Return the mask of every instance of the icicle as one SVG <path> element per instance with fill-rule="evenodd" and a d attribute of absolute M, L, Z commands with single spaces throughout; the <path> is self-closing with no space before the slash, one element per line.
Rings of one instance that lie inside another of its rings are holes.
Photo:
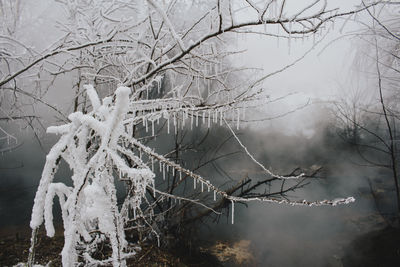
<path fill-rule="evenodd" d="M 167 119 L 167 132 L 169 135 L 170 131 L 170 127 L 169 116 Z"/>
<path fill-rule="evenodd" d="M 142 159 L 142 151 L 143 150 L 139 149 L 139 158 Z"/>
<path fill-rule="evenodd" d="M 197 111 L 195 114 L 196 120 L 196 127 L 198 127 L 199 120 L 199 116 Z"/>
<path fill-rule="evenodd" d="M 221 109 L 220 116 L 220 126 L 222 126 L 223 122 L 223 118 L 224 114 L 222 110 Z"/>
<path fill-rule="evenodd" d="M 194 183 L 194 191 L 196 188 L 197 182 L 196 178 L 193 179 Z"/>
<path fill-rule="evenodd" d="M 165 180 L 165 167 L 163 163 L 162 168 L 163 176 L 163 180 Z"/>
<path fill-rule="evenodd" d="M 216 201 L 216 190 L 214 190 L 214 201 Z"/>
<path fill-rule="evenodd" d="M 238 107 L 237 112 L 237 130 L 239 130 L 240 126 L 240 110 Z"/>
<path fill-rule="evenodd" d="M 213 123 L 217 123 L 218 121 L 218 109 L 215 109 L 215 115 L 214 113 Z"/>
<path fill-rule="evenodd" d="M 211 186 L 207 185 L 208 190 L 206 191 L 210 192 L 210 187 Z"/>
<path fill-rule="evenodd" d="M 313 46 L 315 46 L 316 38 L 316 33 L 314 33 L 313 36 Z"/>
<path fill-rule="evenodd" d="M 162 163 L 163 162 L 159 161 L 159 172 L 163 171 L 162 170 Z"/>
<path fill-rule="evenodd" d="M 277 24 L 277 46 L 279 49 L 279 42 L 280 36 L 279 38 L 280 30 L 280 26 L 281 25 Z"/>
<path fill-rule="evenodd" d="M 169 165 L 167 163 L 166 168 L 167 174 L 169 171 Z"/>
<path fill-rule="evenodd" d="M 203 112 L 202 117 L 202 123 L 205 124 L 205 112 Z"/>
<path fill-rule="evenodd" d="M 205 183 L 201 182 L 201 192 L 205 191 L 204 190 L 204 184 Z"/>
<path fill-rule="evenodd" d="M 146 134 L 148 131 L 148 120 L 145 120 L 145 124 Z"/>
<path fill-rule="evenodd" d="M 289 31 L 288 46 L 288 53 L 290 56 L 291 51 L 291 47 L 292 31 L 292 22 L 289 22 Z"/>
<path fill-rule="evenodd" d="M 208 128 L 210 128 L 211 120 L 211 110 L 209 110 L 208 113 Z"/>
<path fill-rule="evenodd" d="M 193 124 L 194 114 L 192 110 L 191 114 L 190 123 L 190 128 L 192 131 L 193 127 Z"/>
<path fill-rule="evenodd" d="M 156 198 L 155 184 L 154 181 L 152 185 L 153 187 L 153 197 Z"/>
<path fill-rule="evenodd" d="M 179 175 L 179 179 L 181 182 L 182 178 L 182 172 L 180 170 Z"/>
<path fill-rule="evenodd" d="M 186 113 L 183 109 L 182 114 L 182 131 L 184 127 L 185 125 L 186 117 Z"/>
<path fill-rule="evenodd" d="M 175 134 L 177 134 L 177 129 L 178 131 L 177 127 L 178 128 L 176 115 L 174 112 L 174 118 L 173 116 L 174 124 L 174 128 L 175 132 L 174 130 Z"/>
<path fill-rule="evenodd" d="M 175 176 L 175 169 L 176 168 L 172 167 L 172 176 Z"/>
<path fill-rule="evenodd" d="M 234 224 L 234 202 L 235 201 L 231 200 L 232 210 L 232 224 Z"/>
<path fill-rule="evenodd" d="M 154 120 L 152 120 L 152 134 L 154 137 L 155 133 Z"/>

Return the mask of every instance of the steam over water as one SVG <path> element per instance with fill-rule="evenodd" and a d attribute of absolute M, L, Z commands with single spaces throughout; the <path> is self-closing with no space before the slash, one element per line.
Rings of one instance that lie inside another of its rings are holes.
<path fill-rule="evenodd" d="M 289 192 L 288 196 L 298 199 L 319 200 L 351 196 L 356 197 L 356 202 L 346 206 L 330 207 L 295 207 L 251 202 L 247 208 L 239 203 L 235 205 L 235 224 L 231 224 L 230 214 L 225 218 L 226 213 L 220 217 L 218 225 L 210 219 L 202 234 L 210 240 L 250 240 L 250 247 L 258 266 L 341 266 L 340 258 L 347 252 L 347 245 L 358 235 L 383 225 L 382 219 L 372 213 L 376 214 L 375 205 L 369 193 L 367 178 L 374 179 L 379 175 L 374 170 L 360 167 L 352 163 L 357 161 L 357 155 L 353 152 L 329 129 L 330 124 L 317 126 L 312 137 L 301 135 L 287 135 L 277 130 L 264 131 L 244 129 L 238 132 L 244 143 L 260 162 L 284 174 L 297 167 L 308 169 L 323 167 L 323 171 L 305 187 L 294 192 Z M 25 138 L 23 146 L 2 156 L 0 175 L 1 179 L 0 212 L 0 226 L 4 229 L 12 225 L 28 226 L 33 200 L 44 162 L 45 154 L 34 139 Z M 215 163 L 238 180 L 246 175 L 253 179 L 261 179 L 263 175 L 254 164 L 247 160 L 245 155 L 239 154 L 226 160 L 220 160 Z M 214 146 L 230 134 L 225 130 L 217 128 L 211 132 L 211 137 L 205 146 Z M 232 139 L 222 147 L 220 154 L 241 149 Z M 202 171 L 217 179 L 224 179 L 218 171 L 211 167 Z M 68 175 L 68 170 L 63 165 L 57 179 L 65 179 Z"/>

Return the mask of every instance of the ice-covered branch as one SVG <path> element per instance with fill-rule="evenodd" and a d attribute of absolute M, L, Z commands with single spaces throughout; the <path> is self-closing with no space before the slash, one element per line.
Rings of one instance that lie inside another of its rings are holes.
<path fill-rule="evenodd" d="M 254 158 L 254 156 L 248 151 L 247 147 L 243 145 L 243 144 L 238 137 L 226 120 L 224 118 L 224 121 L 226 125 L 229 129 L 234 137 L 237 141 L 240 146 L 245 150 L 246 154 L 250 157 L 252 161 L 262 168 L 267 174 L 275 178 L 282 179 L 298 179 L 304 176 L 304 173 L 299 174 L 301 175 L 291 176 L 283 176 L 275 174 Z"/>

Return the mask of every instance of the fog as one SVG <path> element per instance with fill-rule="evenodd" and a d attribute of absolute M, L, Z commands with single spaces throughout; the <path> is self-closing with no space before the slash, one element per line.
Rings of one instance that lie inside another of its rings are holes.
<path fill-rule="evenodd" d="M 246 129 L 240 130 L 240 138 L 257 159 L 266 166 L 272 166 L 274 170 L 280 173 L 288 173 L 296 167 L 308 169 L 315 165 L 324 167 L 322 173 L 315 179 L 311 178 L 311 183 L 304 188 L 291 192 L 288 196 L 302 199 L 315 200 L 352 196 L 356 197 L 356 202 L 346 206 L 330 207 L 296 207 L 259 203 L 249 203 L 248 207 L 239 204 L 235 204 L 235 223 L 231 225 L 230 212 L 225 211 L 217 223 L 211 218 L 203 233 L 210 240 L 250 240 L 257 266 L 341 266 L 340 258 L 344 256 L 348 245 L 356 236 L 384 225 L 381 219 L 377 218 L 368 219 L 367 217 L 376 212 L 373 200 L 368 194 L 367 178 L 374 178 L 376 170 L 361 168 L 350 161 L 358 157 L 357 154 L 346 151 L 345 147 L 340 145 L 340 137 L 329 138 L 325 132 L 330 125 L 320 121 L 311 138 L 298 132 L 287 134 L 279 128 L 271 127 L 269 131 Z M 45 157 L 46 143 L 43 151 L 35 140 L 29 138 L 29 133 L 24 133 L 25 137 L 23 146 L 2 156 L 1 177 L 0 225 L 4 230 L 17 225 L 25 228 L 29 223 L 34 194 L 38 184 Z M 252 179 L 262 179 L 263 175 L 258 166 L 251 162 L 243 152 L 235 156 L 216 161 L 216 164 L 237 180 L 247 176 Z M 212 130 L 210 141 L 205 144 L 205 148 L 218 146 L 219 142 L 229 135 L 228 131 L 216 128 Z M 212 177 L 228 188 L 233 182 L 229 182 L 211 166 L 198 170 L 202 174 Z M 222 147 L 218 154 L 241 150 L 234 139 Z M 58 176 L 64 182 L 68 173 L 64 166 Z"/>
<path fill-rule="evenodd" d="M 374 179 L 377 175 L 375 169 L 361 168 L 351 162 L 352 158 L 356 161 L 357 155 L 347 151 L 342 147 L 337 148 L 340 143 L 339 139 L 323 140 L 328 137 L 319 131 L 315 131 L 312 138 L 301 135 L 284 135 L 278 130 L 271 133 L 255 131 L 250 131 L 242 137 L 249 150 L 254 152 L 258 159 L 267 166 L 273 166 L 281 172 L 286 173 L 298 166 L 305 168 L 310 168 L 315 164 L 324 168 L 318 179 L 310 179 L 311 183 L 304 188 L 288 194 L 289 196 L 314 200 L 321 199 L 332 199 L 337 197 L 354 196 L 357 200 L 353 204 L 342 207 L 294 207 L 260 203 L 251 203 L 246 207 L 237 204 L 235 208 L 235 224 L 231 226 L 230 217 L 222 218 L 217 226 L 214 222 L 208 233 L 212 236 L 216 234 L 224 240 L 244 239 L 252 241 L 251 245 L 256 254 L 256 266 L 342 266 L 341 259 L 346 253 L 350 253 L 348 246 L 351 241 L 360 234 L 376 229 L 385 225 L 379 216 L 367 218 L 377 212 L 372 198 L 368 193 L 369 189 L 367 179 Z M 257 167 L 250 163 L 238 163 L 234 160 L 235 169 L 241 169 L 241 178 L 245 175 L 256 179 L 263 175 L 257 174 Z M 326 129 L 324 124 L 319 130 Z M 232 167 L 225 166 L 233 172 Z"/>
<path fill-rule="evenodd" d="M 358 29 L 355 23 L 349 21 L 345 28 L 339 24 L 302 60 L 292 67 L 267 79 L 263 84 L 272 99 L 284 97 L 280 100 L 247 112 L 247 119 L 254 122 L 246 123 L 237 131 L 241 140 L 248 149 L 261 163 L 279 173 L 287 174 L 298 167 L 309 171 L 316 166 L 323 168 L 317 178 L 310 178 L 310 184 L 287 195 L 295 199 L 320 200 L 352 196 L 356 197 L 356 202 L 348 205 L 335 207 L 296 207 L 255 202 L 249 203 L 247 207 L 238 203 L 235 207 L 235 223 L 231 225 L 230 214 L 223 214 L 217 224 L 211 217 L 202 233 L 211 240 L 250 240 L 256 266 L 343 266 L 341 260 L 349 250 L 349 244 L 359 235 L 385 226 L 385 222 L 377 215 L 376 204 L 370 193 L 368 179 L 374 180 L 387 174 L 378 169 L 361 166 L 362 160 L 356 151 L 338 135 L 337 118 L 333 102 L 346 96 L 349 90 L 363 79 L 357 72 L 354 56 L 356 41 L 342 37 Z M 47 153 L 58 137 L 44 133 L 47 126 L 60 123 L 60 117 L 56 117 L 45 107 L 39 105 L 33 109 L 43 118 L 43 125 L 35 132 L 22 124 L 2 123 L 2 127 L 14 133 L 21 145 L 15 149 L 0 156 L 0 228 L 7 229 L 13 226 L 28 227 L 33 200 Z M 287 40 L 260 40 L 257 36 L 240 39 L 234 46 L 247 51 L 233 60 L 232 64 L 251 66 L 258 69 L 258 73 L 269 73 L 281 68 L 299 58 L 314 44 L 313 40 L 293 40 L 289 47 Z M 238 151 L 236 155 L 216 161 L 217 165 L 237 181 L 247 176 L 256 181 L 263 178 L 261 171 L 249 158 L 233 138 L 220 149 L 220 154 Z M 54 90 L 46 94 L 46 100 L 54 104 L 66 114 L 72 110 L 72 97 L 68 89 L 73 84 L 66 75 L 55 82 Z M 42 38 L 52 40 L 58 29 L 48 26 L 46 22 L 55 20 L 63 12 L 44 4 L 31 10 L 32 16 L 39 19 L 38 23 L 52 34 L 42 36 L 35 25 L 33 33 L 38 35 L 34 42 L 39 49 Z M 213 127 L 211 131 L 211 136 L 204 145 L 204 149 L 213 149 L 231 134 L 223 127 Z M 215 178 L 222 187 L 227 188 L 235 182 L 227 180 L 215 167 L 208 166 L 199 170 L 201 174 Z M 152 144 L 162 151 L 166 151 L 174 145 L 165 143 L 172 137 L 161 137 Z M 206 131 L 205 127 L 198 127 L 186 137 L 187 141 L 202 135 Z M 335 2 L 344 10 L 352 7 L 357 1 L 341 1 Z M 68 180 L 69 169 L 63 165 L 57 179 Z M 386 203 L 383 208 L 387 212 L 393 212 L 392 204 Z"/>

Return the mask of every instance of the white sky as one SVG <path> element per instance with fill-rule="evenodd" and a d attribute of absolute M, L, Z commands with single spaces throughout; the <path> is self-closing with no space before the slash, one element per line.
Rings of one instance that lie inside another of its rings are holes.
<path fill-rule="evenodd" d="M 355 23 L 347 22 L 342 30 L 343 19 L 340 19 L 329 32 L 324 41 L 317 46 L 315 50 L 295 66 L 267 80 L 264 85 L 271 95 L 277 97 L 290 93 L 297 92 L 297 94 L 284 100 L 277 105 L 270 105 L 264 109 L 272 116 L 306 104 L 309 99 L 313 102 L 327 101 L 334 99 L 350 86 L 352 77 L 351 70 L 355 50 L 354 43 L 348 38 L 343 38 L 332 43 L 332 41 L 358 28 Z M 243 64 L 264 69 L 265 73 L 271 72 L 288 64 L 298 58 L 313 45 L 313 40 L 291 40 L 290 54 L 287 40 L 281 39 L 278 44 L 276 38 L 262 38 L 254 36 L 239 41 L 239 46 L 244 47 L 248 50 L 239 61 Z M 309 129 L 318 118 L 319 114 L 315 114 L 319 107 L 312 106 L 271 123 L 278 126 L 289 133 L 304 132 L 309 135 Z M 338 6 L 342 12 L 350 9 L 360 2 L 355 0 L 329 1 L 329 6 Z M 290 0 L 287 7 L 295 10 L 310 1 Z M 277 29 L 271 28 L 272 33 L 277 33 Z M 323 50 L 324 46 L 331 44 Z M 263 124 L 268 127 L 270 123 Z"/>

